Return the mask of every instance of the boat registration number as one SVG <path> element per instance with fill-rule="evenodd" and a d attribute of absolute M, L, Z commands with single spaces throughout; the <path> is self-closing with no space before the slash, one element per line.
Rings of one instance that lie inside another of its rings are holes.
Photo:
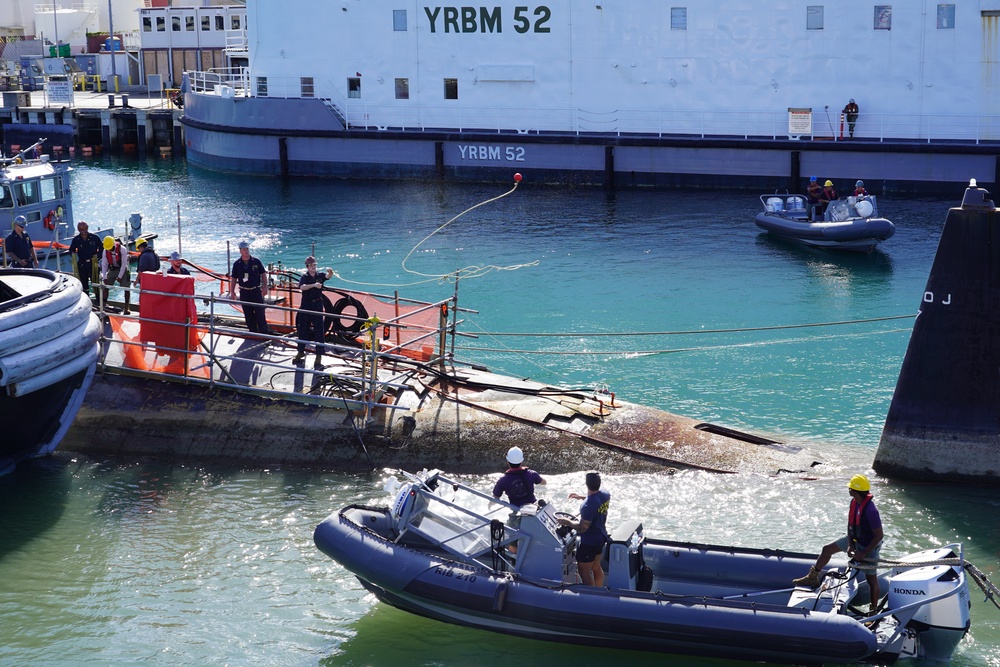
<path fill-rule="evenodd" d="M 457 580 L 462 580 L 472 582 L 476 581 L 477 577 L 476 575 L 468 572 L 457 571 L 451 567 L 436 566 L 434 569 L 434 573 L 442 576 L 454 578 Z"/>
<path fill-rule="evenodd" d="M 507 161 L 524 162 L 526 150 L 521 146 L 507 146 L 505 147 L 493 145 L 466 145 L 458 144 L 458 148 L 462 159 L 466 160 L 481 161 L 493 160 L 494 161 Z"/>

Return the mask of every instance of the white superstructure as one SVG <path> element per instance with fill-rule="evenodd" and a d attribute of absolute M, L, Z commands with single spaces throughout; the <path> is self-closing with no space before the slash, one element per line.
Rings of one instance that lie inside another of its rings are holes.
<path fill-rule="evenodd" d="M 656 0 L 549 0 L 532 4 L 504 1 L 474 6 L 357 0 L 281 2 L 277 0 L 247 0 L 249 64 L 245 95 L 264 97 L 317 97 L 329 100 L 353 126 L 491 128 L 498 130 L 786 135 L 789 108 L 812 109 L 812 134 L 840 135 L 840 112 L 851 97 L 861 106 L 857 134 L 864 137 L 939 137 L 1000 139 L 1000 0 L 941 3 L 922 0 L 885 4 L 847 0 L 824 4 L 711 0 L 674 5 Z"/>

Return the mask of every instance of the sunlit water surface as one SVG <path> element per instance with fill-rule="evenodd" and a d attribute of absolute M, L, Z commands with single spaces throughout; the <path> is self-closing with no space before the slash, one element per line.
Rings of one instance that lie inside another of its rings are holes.
<path fill-rule="evenodd" d="M 990 575 L 1000 567 L 1000 542 L 995 519 L 1000 497 L 990 488 L 903 484 L 874 477 L 870 466 L 947 208 L 961 200 L 881 200 L 881 212 L 897 224 L 897 235 L 873 255 L 854 257 L 811 251 L 773 241 L 752 225 L 758 198 L 749 193 L 625 191 L 610 201 L 603 191 L 533 188 L 529 184 L 427 236 L 467 208 L 508 191 L 510 183 L 482 186 L 318 180 L 297 182 L 209 174 L 169 163 L 125 164 L 110 161 L 79 165 L 73 175 L 76 218 L 123 232 L 129 214 L 140 211 L 162 254 L 177 248 L 178 210 L 185 258 L 216 269 L 226 267 L 228 244 L 247 238 L 261 259 L 299 268 L 308 253 L 360 288 L 436 300 L 452 294 L 454 283 L 420 280 L 415 273 L 438 275 L 469 267 L 530 265 L 460 281 L 460 304 L 479 312 L 466 314 L 458 355 L 504 373 L 575 385 L 606 385 L 622 397 L 809 447 L 821 462 L 808 477 L 705 474 L 605 475 L 613 498 L 611 523 L 640 516 L 649 535 L 737 545 L 814 550 L 842 532 L 847 499 L 844 480 L 856 472 L 870 473 L 887 532 L 886 556 L 962 540 L 969 559 Z M 436 623 L 377 604 L 346 571 L 316 550 L 310 537 L 317 522 L 346 503 L 383 503 L 384 470 L 365 476 L 194 466 L 182 462 L 96 461 L 63 452 L 0 479 L 0 664 L 173 664 L 363 665 L 606 664 L 626 659 L 637 665 L 734 664 L 547 644 Z M 973 590 L 973 628 L 952 664 L 1000 666 L 1000 614 Z M 543 495 L 575 512 L 566 495 L 581 486 L 581 474 L 549 476 Z M 846 324 L 758 331 L 704 332 L 834 322 Z M 496 333 L 574 333 L 569 337 L 509 337 Z M 667 335 L 586 336 L 595 333 L 678 332 Z M 460 478 L 488 489 L 495 475 Z"/>

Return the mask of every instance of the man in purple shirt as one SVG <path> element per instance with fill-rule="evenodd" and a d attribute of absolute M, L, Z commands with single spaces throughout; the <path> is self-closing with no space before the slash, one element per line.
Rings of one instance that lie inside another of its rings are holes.
<path fill-rule="evenodd" d="M 535 485 L 545 485 L 545 481 L 538 472 L 523 466 L 524 456 L 523 451 L 515 446 L 509 449 L 506 458 L 508 468 L 502 477 L 497 481 L 493 490 L 493 496 L 498 499 L 506 492 L 509 503 L 518 507 L 536 502 L 534 491 Z"/>

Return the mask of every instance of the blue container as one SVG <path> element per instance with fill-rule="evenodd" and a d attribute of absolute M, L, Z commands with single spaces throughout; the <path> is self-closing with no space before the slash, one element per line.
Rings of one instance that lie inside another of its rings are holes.
<path fill-rule="evenodd" d="M 104 51 L 122 51 L 122 46 L 120 38 L 110 38 L 110 37 L 104 40 Z M 113 43 L 113 49 L 112 46 L 112 41 Z"/>

